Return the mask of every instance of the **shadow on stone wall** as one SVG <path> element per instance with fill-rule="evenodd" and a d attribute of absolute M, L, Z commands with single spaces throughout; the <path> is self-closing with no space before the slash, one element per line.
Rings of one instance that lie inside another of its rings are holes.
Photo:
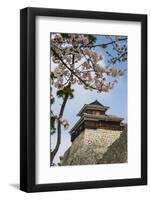
<path fill-rule="evenodd" d="M 101 164 L 114 163 L 123 163 L 127 162 L 127 132 L 125 131 L 124 130 L 123 134 L 121 134 L 120 138 L 113 143 L 108 149 L 107 151 L 99 161 L 97 164 Z"/>
<path fill-rule="evenodd" d="M 78 138 L 78 139 L 76 142 L 76 144 L 72 144 L 72 146 L 65 152 L 63 158 L 62 156 L 61 161 L 58 165 L 64 166 L 77 165 L 83 165 L 102 164 L 120 163 L 124 163 L 127 162 L 127 132 L 125 129 L 122 134 L 120 136 L 116 141 L 112 143 L 112 145 L 105 149 L 107 150 L 105 151 L 104 152 L 105 147 L 98 145 L 90 144 L 92 145 L 83 145 L 82 140 L 82 138 Z"/>

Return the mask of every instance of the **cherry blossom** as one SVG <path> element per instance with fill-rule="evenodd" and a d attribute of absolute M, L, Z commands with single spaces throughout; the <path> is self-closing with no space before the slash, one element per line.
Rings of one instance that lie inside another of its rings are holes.
<path fill-rule="evenodd" d="M 105 36 L 107 40 L 107 43 L 96 44 L 96 36 L 84 34 L 74 34 L 56 33 L 52 33 L 50 47 L 51 45 L 51 64 L 53 67 L 51 70 L 51 87 L 54 87 L 58 96 L 62 98 L 62 103 L 60 107 L 60 111 L 58 115 L 54 115 L 51 109 L 51 113 L 53 117 L 52 126 L 54 132 L 56 124 L 57 128 L 57 141 L 54 150 L 51 150 L 51 163 L 53 166 L 53 160 L 60 146 L 61 140 L 61 126 L 68 130 L 69 124 L 67 120 L 63 118 L 63 113 L 67 102 L 69 98 L 73 98 L 74 89 L 71 87 L 75 84 L 79 85 L 79 87 L 83 87 L 85 90 L 94 91 L 94 90 L 100 93 L 104 92 L 108 92 L 113 89 L 117 82 L 117 78 L 124 75 L 125 70 L 118 67 L 118 63 L 127 61 L 127 37 L 115 36 Z M 54 97 L 51 96 L 51 97 L 54 103 Z"/>
<path fill-rule="evenodd" d="M 120 76 L 124 75 L 124 70 L 118 68 L 114 65 L 108 67 L 100 65 L 100 61 L 104 58 L 103 57 L 102 53 L 98 53 L 92 44 L 90 40 L 88 35 L 78 34 L 62 34 L 56 33 L 58 34 L 52 34 L 51 45 L 52 62 L 57 64 L 53 72 L 56 79 L 54 79 L 54 85 L 57 89 L 61 89 L 70 83 L 73 84 L 78 83 L 76 84 L 83 85 L 84 89 L 89 89 L 96 90 L 99 92 L 107 92 L 113 88 L 114 84 L 114 77 Z M 120 47 L 120 45 L 118 42 L 120 38 L 116 35 L 115 42 L 113 48 L 118 49 L 118 52 L 125 51 L 125 49 Z M 108 76 L 113 77 L 112 83 L 112 87 L 107 87 L 107 80 L 102 78 Z M 124 59 L 127 54 L 125 53 L 124 57 L 121 58 Z M 97 81 L 95 80 L 97 76 Z"/>

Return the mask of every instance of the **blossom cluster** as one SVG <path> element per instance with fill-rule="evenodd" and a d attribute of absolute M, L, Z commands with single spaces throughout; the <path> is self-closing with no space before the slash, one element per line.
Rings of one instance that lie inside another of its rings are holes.
<path fill-rule="evenodd" d="M 67 120 L 62 118 L 63 117 L 57 117 L 57 122 L 64 126 L 65 129 L 68 129 L 69 128 L 69 124 Z"/>
<path fill-rule="evenodd" d="M 120 69 L 114 65 L 111 67 L 102 66 L 100 61 L 103 59 L 103 55 L 94 49 L 89 47 L 91 41 L 88 35 L 76 34 L 61 34 L 57 33 L 52 35 L 51 44 L 52 62 L 56 64 L 56 66 L 52 73 L 54 74 L 54 86 L 58 89 L 62 89 L 69 84 L 74 84 L 76 83 L 83 86 L 85 89 L 92 90 L 96 90 L 99 92 L 107 92 L 112 89 L 117 80 L 116 79 L 117 76 L 121 76 L 124 74 L 124 70 Z"/>
<path fill-rule="evenodd" d="M 109 57 L 111 58 L 107 61 L 110 63 L 114 64 L 118 62 L 122 62 L 127 61 L 127 37 L 125 36 L 126 37 L 122 36 L 124 37 L 118 36 L 106 36 L 106 38 L 107 38 L 111 41 L 112 45 L 112 49 L 114 53 L 114 57 L 111 53 L 108 52 L 110 51 L 106 51 L 108 57 Z"/>

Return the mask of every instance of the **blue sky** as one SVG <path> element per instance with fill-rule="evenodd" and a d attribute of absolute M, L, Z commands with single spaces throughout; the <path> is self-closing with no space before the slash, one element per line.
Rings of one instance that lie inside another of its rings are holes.
<path fill-rule="evenodd" d="M 106 112 L 109 114 L 118 115 L 116 116 L 122 117 L 124 118 L 124 122 L 127 122 L 127 71 L 126 71 L 124 76 L 119 76 L 121 77 L 117 78 L 118 82 L 115 86 L 110 92 L 106 93 L 98 93 L 95 91 L 89 91 L 84 89 L 79 85 L 76 84 L 73 86 L 74 90 L 74 98 L 68 100 L 67 105 L 64 112 L 64 116 L 63 118 L 67 119 L 70 125 L 69 129 L 65 131 L 63 127 L 62 130 L 62 139 L 61 143 L 60 148 L 54 160 L 55 165 L 59 162 L 59 157 L 60 155 L 61 157 L 71 144 L 70 139 L 70 134 L 68 133 L 71 128 L 72 128 L 79 118 L 77 114 L 84 104 L 88 104 L 96 100 L 105 105 L 110 107 L 110 109 Z M 58 114 L 62 100 L 56 97 L 55 102 L 52 108 L 55 114 Z M 107 42 L 107 41 L 104 36 L 97 36 L 97 39 L 96 44 L 98 44 Z M 51 136 L 51 148 L 53 149 L 56 142 L 56 134 L 55 134 Z M 124 62 L 118 65 L 119 68 L 123 69 L 127 69 L 127 62 Z M 104 64 L 107 65 L 106 60 L 104 60 Z M 100 52 L 100 48 L 96 50 Z"/>

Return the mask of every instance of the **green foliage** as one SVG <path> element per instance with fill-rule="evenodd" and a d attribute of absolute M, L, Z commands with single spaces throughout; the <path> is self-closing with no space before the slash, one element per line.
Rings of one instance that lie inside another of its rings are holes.
<path fill-rule="evenodd" d="M 51 111 L 51 134 L 54 134 L 56 131 L 55 125 L 56 115 L 55 117 Z"/>
<path fill-rule="evenodd" d="M 61 36 L 64 38 L 70 38 L 69 34 L 65 33 L 61 33 Z"/>
<path fill-rule="evenodd" d="M 65 96 L 70 98 L 71 99 L 75 96 L 73 95 L 74 89 L 71 89 L 71 86 L 69 85 L 65 87 L 61 90 L 58 90 L 57 92 L 57 96 L 60 98 L 64 98 Z M 51 116 L 50 122 L 51 124 L 51 129 L 50 133 L 53 134 L 56 132 L 55 122 L 57 118 L 57 116 L 55 116 L 52 110 L 52 108 L 50 112 Z M 54 105 L 55 100 L 54 96 L 52 99 L 51 97 L 51 107 L 53 103 Z M 51 89 L 52 91 L 52 88 Z"/>
<path fill-rule="evenodd" d="M 52 100 L 49 102 L 51 102 L 51 106 L 55 101 L 55 98 L 54 97 L 50 99 Z"/>
<path fill-rule="evenodd" d="M 90 42 L 90 44 L 94 44 L 96 41 L 96 36 L 92 35 L 86 35 L 88 38 Z"/>
<path fill-rule="evenodd" d="M 95 35 L 83 34 L 84 36 L 88 37 L 89 41 L 89 45 L 92 44 L 94 44 L 96 41 L 96 36 Z M 63 33 L 59 34 L 64 38 L 69 39 L 71 36 L 71 34 Z M 78 33 L 77 36 L 78 38 Z"/>
<path fill-rule="evenodd" d="M 56 78 L 53 72 L 51 72 L 50 74 L 51 82 L 52 86 L 54 82 L 55 77 L 56 79 L 57 77 Z"/>
<path fill-rule="evenodd" d="M 56 116 L 54 114 L 51 108 L 50 115 L 51 115 L 50 118 L 50 129 L 51 127 L 50 133 L 53 134 L 54 134 L 56 130 L 55 125 Z M 50 99 L 52 100 L 49 102 L 51 102 L 51 106 L 55 101 L 55 98 L 54 97 Z"/>
<path fill-rule="evenodd" d="M 65 87 L 61 90 L 58 90 L 57 92 L 57 96 L 60 97 L 65 98 L 63 97 L 67 96 L 71 99 L 75 96 L 73 95 L 74 89 L 72 89 L 70 85 L 69 85 Z"/>

